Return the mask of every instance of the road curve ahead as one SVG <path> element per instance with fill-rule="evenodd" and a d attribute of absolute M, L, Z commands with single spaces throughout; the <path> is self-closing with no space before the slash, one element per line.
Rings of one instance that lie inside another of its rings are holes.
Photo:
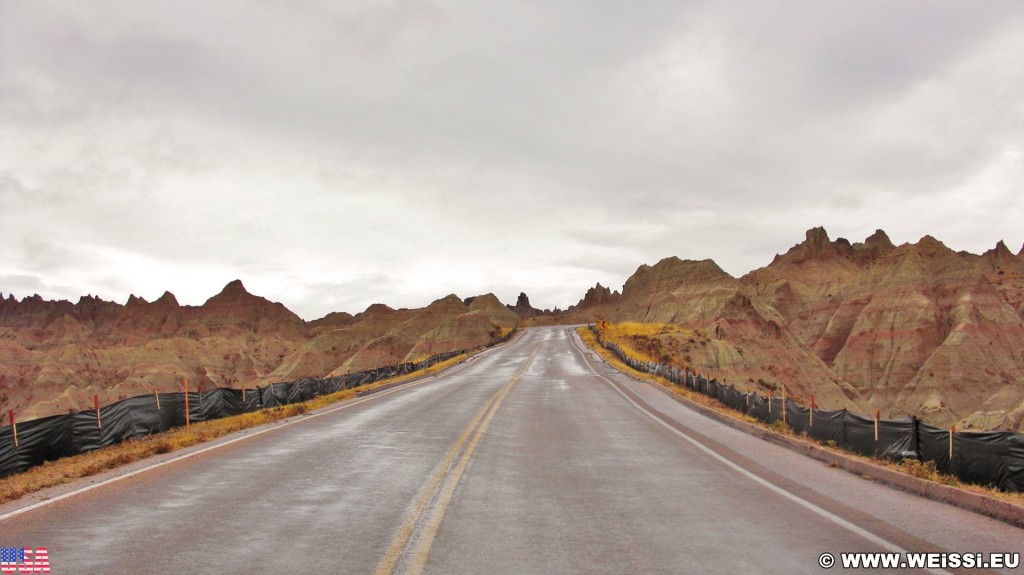
<path fill-rule="evenodd" d="M 841 564 L 828 571 L 818 566 L 822 553 L 863 552 L 1021 552 L 1024 530 L 875 484 L 706 419 L 679 404 L 654 387 L 622 376 L 595 358 L 568 328 L 533 328 L 510 343 L 439 376 L 359 400 L 261 432 L 242 432 L 243 439 L 18 514 L 22 503 L 0 507 L 0 546 L 48 547 L 53 574 L 85 574 L 476 573 L 556 574 L 561 573 L 810 573 L 843 571 Z"/>

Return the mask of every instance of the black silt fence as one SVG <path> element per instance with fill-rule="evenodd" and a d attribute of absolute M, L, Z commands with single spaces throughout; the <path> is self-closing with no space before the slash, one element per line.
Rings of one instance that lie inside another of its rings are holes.
<path fill-rule="evenodd" d="M 185 424 L 185 392 L 159 393 L 159 407 L 155 394 L 149 394 L 130 398 L 99 408 L 99 425 L 96 410 L 91 410 L 17 422 L 17 447 L 14 438 L 14 429 L 9 425 L 0 427 L 0 477 L 24 471 L 44 462 L 101 448 L 132 438 L 162 432 Z M 310 378 L 243 390 L 220 388 L 188 394 L 189 421 L 200 422 L 256 411 L 260 409 L 298 403 L 320 396 L 368 384 L 390 377 L 412 373 L 471 351 L 457 350 L 434 355 L 423 360 L 322 379 Z M 508 341 L 514 335 L 514 331 L 491 343 L 487 347 Z"/>
<path fill-rule="evenodd" d="M 796 432 L 863 455 L 892 460 L 912 459 L 934 463 L 938 471 L 955 476 L 967 482 L 996 487 L 1005 491 L 1024 491 L 1024 434 L 1013 432 L 957 432 L 924 424 L 914 417 L 892 420 L 877 420 L 843 410 L 825 410 L 803 406 L 791 398 L 766 397 L 753 393 L 741 393 L 733 387 L 693 372 L 631 358 L 615 343 L 604 341 L 596 327 L 591 325 L 591 329 L 601 345 L 612 352 L 626 365 L 643 372 L 660 375 L 680 385 L 712 398 L 733 409 L 748 414 L 765 423 L 783 421 Z"/>
<path fill-rule="evenodd" d="M 915 459 L 919 458 L 916 429 L 917 420 L 910 417 L 898 420 L 877 420 L 877 440 L 876 436 L 876 423 L 874 419 L 845 411 L 845 435 L 844 448 L 863 455 L 882 459 L 901 460 L 906 458 Z"/>

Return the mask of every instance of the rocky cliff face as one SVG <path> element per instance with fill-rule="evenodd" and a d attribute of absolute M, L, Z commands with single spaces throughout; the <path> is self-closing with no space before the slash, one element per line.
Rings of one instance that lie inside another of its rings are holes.
<path fill-rule="evenodd" d="M 688 367 L 702 373 L 710 373 L 743 389 L 781 393 L 784 385 L 788 394 L 803 397 L 815 394 L 819 403 L 840 407 L 854 407 L 855 390 L 838 379 L 822 361 L 802 345 L 785 326 L 784 318 L 711 260 L 693 261 L 665 258 L 653 266 L 643 265 L 627 280 L 620 297 L 592 306 L 579 308 L 568 316 L 573 321 L 586 321 L 596 317 L 616 322 L 634 322 L 672 325 L 678 329 L 635 338 L 634 347 L 656 350 L 654 359 Z"/>
<path fill-rule="evenodd" d="M 915 414 L 936 425 L 957 424 L 960 428 L 1022 429 L 1024 414 L 1024 254 L 1013 254 L 1002 242 L 982 256 L 955 252 L 930 235 L 913 244 L 895 246 L 881 229 L 859 244 L 840 238 L 832 242 L 824 228 L 809 229 L 804 240 L 766 266 L 736 280 L 709 260 L 694 262 L 669 258 L 653 266 L 642 266 L 627 280 L 620 299 L 575 309 L 568 321 L 612 320 L 671 324 L 697 330 L 698 336 L 672 350 L 671 356 L 687 357 L 694 368 L 725 377 L 730 383 L 753 389 L 785 385 L 797 396 L 814 393 L 822 406 L 851 406 L 866 414 L 879 407 L 885 417 Z"/>
<path fill-rule="evenodd" d="M 864 409 L 878 408 L 892 416 L 911 412 L 939 425 L 957 423 L 962 427 L 1019 429 L 1024 415 L 1024 327 L 1020 306 L 1024 272 L 1023 262 L 1001 243 L 982 256 L 954 252 L 936 239 L 926 235 L 918 243 L 894 247 L 880 231 L 851 251 L 837 248 L 846 241 L 829 242 L 822 229 L 809 231 L 807 240 L 768 266 L 745 276 L 742 281 L 779 312 L 795 335 L 841 378 L 855 386 Z M 817 263 L 810 266 L 800 254 L 817 253 Z"/>
<path fill-rule="evenodd" d="M 200 306 L 181 306 L 170 292 L 151 303 L 132 295 L 124 306 L 87 295 L 76 302 L 42 300 L 38 295 L 21 299 L 0 296 L 0 411 L 14 410 L 19 418 L 32 418 L 91 407 L 93 395 L 99 395 L 101 404 L 140 394 L 181 389 L 183 378 L 188 378 L 192 388 L 239 387 L 309 377 L 318 377 L 420 359 L 439 352 L 478 346 L 518 325 L 519 317 L 490 295 L 476 297 L 470 306 L 451 295 L 421 310 L 393 310 L 379 303 L 354 316 L 340 312 L 307 323 L 281 304 L 250 294 L 237 279 Z"/>

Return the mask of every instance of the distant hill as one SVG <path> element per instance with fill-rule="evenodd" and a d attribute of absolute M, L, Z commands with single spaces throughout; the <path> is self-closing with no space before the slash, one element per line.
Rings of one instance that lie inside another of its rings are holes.
<path fill-rule="evenodd" d="M 421 309 L 394 310 L 378 303 L 354 316 L 340 312 L 307 323 L 282 305 L 249 293 L 238 279 L 200 306 L 181 306 L 170 292 L 151 303 L 132 295 L 124 305 L 85 295 L 76 303 L 45 300 L 36 295 L 19 300 L 0 296 L 0 411 L 14 410 L 20 419 L 38 417 L 91 407 L 94 394 L 104 403 L 157 390 L 178 391 L 187 376 L 193 389 L 265 385 L 271 382 L 334 375 L 422 359 L 437 353 L 483 345 L 514 328 L 521 319 L 490 293 L 463 301 L 451 295 Z"/>

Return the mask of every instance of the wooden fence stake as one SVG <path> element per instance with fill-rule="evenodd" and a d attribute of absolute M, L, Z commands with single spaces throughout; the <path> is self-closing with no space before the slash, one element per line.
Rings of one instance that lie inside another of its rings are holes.
<path fill-rule="evenodd" d="M 188 379 L 184 377 L 184 405 L 186 428 L 186 432 L 189 432 L 190 428 L 189 390 Z"/>
<path fill-rule="evenodd" d="M 950 426 L 949 443 L 949 456 L 950 462 L 952 465 L 953 455 L 954 439 L 954 435 L 956 431 L 955 425 Z"/>
<path fill-rule="evenodd" d="M 156 406 L 158 411 L 161 409 L 160 404 L 159 394 L 156 388 L 155 387 L 153 388 L 156 402 Z"/>
<path fill-rule="evenodd" d="M 99 404 L 98 399 L 98 395 L 94 395 L 94 405 L 96 416 L 97 428 L 101 430 L 101 421 Z"/>
<path fill-rule="evenodd" d="M 768 414 L 770 415 L 772 412 L 772 406 L 773 394 L 772 390 L 769 390 L 768 395 Z"/>
<path fill-rule="evenodd" d="M 10 410 L 9 414 L 10 422 L 11 424 L 15 448 L 18 448 L 19 444 L 16 425 L 15 420 L 14 412 Z"/>
<path fill-rule="evenodd" d="M 813 427 L 813 416 L 815 408 L 815 402 L 814 395 L 811 395 L 810 398 L 809 421 L 809 427 Z"/>
<path fill-rule="evenodd" d="M 880 410 L 876 408 L 874 415 L 874 437 L 876 443 L 879 439 L 879 428 Z"/>
<path fill-rule="evenodd" d="M 786 387 L 782 386 L 782 417 L 783 423 L 788 425 L 787 417 L 787 413 L 788 409 L 787 409 L 785 388 Z"/>

